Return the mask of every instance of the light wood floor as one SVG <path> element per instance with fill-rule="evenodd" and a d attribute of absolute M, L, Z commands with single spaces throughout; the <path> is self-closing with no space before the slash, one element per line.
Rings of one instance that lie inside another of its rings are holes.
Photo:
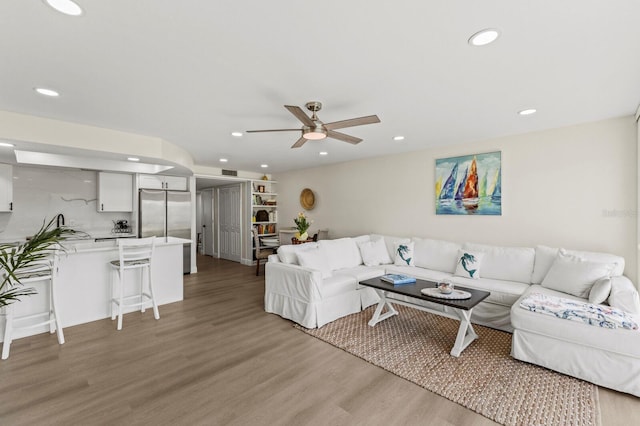
<path fill-rule="evenodd" d="M 493 422 L 462 407 L 294 329 L 291 322 L 263 311 L 264 275 L 255 277 L 255 268 L 201 256 L 198 260 L 198 273 L 185 278 L 185 301 L 160 307 L 161 320 L 155 321 L 149 309 L 145 315 L 134 313 L 125 316 L 123 330 L 118 332 L 110 319 L 65 329 L 66 344 L 58 346 L 55 335 L 43 334 L 13 341 L 9 360 L 0 361 L 0 425 L 79 424 L 130 425 L 134 424 L 331 425 L 362 424 L 487 425 Z M 603 425 L 636 425 L 640 415 L 640 399 L 601 388 L 600 393 Z"/>

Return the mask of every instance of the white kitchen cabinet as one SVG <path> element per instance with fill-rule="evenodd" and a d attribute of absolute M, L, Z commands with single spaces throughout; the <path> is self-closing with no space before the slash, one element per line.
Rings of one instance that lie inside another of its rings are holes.
<path fill-rule="evenodd" d="M 188 190 L 188 181 L 186 177 L 178 176 L 150 175 L 141 174 L 139 176 L 139 188 L 144 189 L 150 189 L 173 190 L 185 191 Z"/>
<path fill-rule="evenodd" d="M 0 212 L 11 212 L 13 209 L 13 170 L 11 165 L 5 164 L 0 164 Z"/>
<path fill-rule="evenodd" d="M 97 210 L 100 212 L 133 212 L 133 175 L 129 174 L 112 173 L 104 172 L 98 172 L 98 195 Z"/>

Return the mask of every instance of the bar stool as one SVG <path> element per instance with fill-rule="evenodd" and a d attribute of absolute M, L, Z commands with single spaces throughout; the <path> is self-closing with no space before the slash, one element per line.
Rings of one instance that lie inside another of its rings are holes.
<path fill-rule="evenodd" d="M 57 331 L 58 342 L 61 345 L 65 343 L 62 325 L 58 312 L 56 304 L 56 280 L 58 269 L 58 261 L 59 257 L 56 249 L 49 259 L 40 260 L 33 262 L 27 267 L 19 269 L 14 273 L 21 285 L 40 283 L 45 283 L 44 289 L 48 294 L 48 310 L 44 312 L 28 315 L 18 317 L 14 317 L 14 304 L 5 305 L 5 324 L 4 339 L 2 353 L 2 360 L 9 358 L 10 346 L 13 339 L 13 331 L 40 327 L 44 325 L 49 325 L 51 334 Z M 33 319 L 45 316 L 46 320 L 33 323 Z M 13 278 L 10 281 L 10 286 L 19 285 Z M 22 325 L 18 325 L 26 321 L 28 324 Z"/>
<path fill-rule="evenodd" d="M 126 307 L 141 306 L 141 312 L 145 313 L 145 306 L 149 304 L 153 307 L 154 319 L 159 320 L 159 311 L 153 293 L 152 268 L 153 256 L 155 244 L 155 237 L 146 237 L 148 238 L 130 239 L 118 239 L 119 255 L 119 259 L 109 262 L 112 267 L 111 292 L 112 297 L 111 301 L 112 315 L 112 321 L 118 316 L 117 330 L 122 330 L 122 325 L 123 309 Z M 125 296 L 125 273 L 130 270 L 140 270 L 140 290 L 138 294 Z M 140 300 L 136 302 L 127 302 L 136 299 Z M 146 283 L 147 291 L 145 291 L 145 284 Z"/>

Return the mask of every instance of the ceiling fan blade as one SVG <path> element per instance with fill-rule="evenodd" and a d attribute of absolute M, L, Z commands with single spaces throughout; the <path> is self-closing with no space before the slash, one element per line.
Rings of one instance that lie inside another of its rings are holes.
<path fill-rule="evenodd" d="M 272 132 L 291 131 L 296 131 L 300 132 L 302 130 L 298 128 L 299 129 L 278 129 L 260 130 L 249 130 L 245 131 L 248 133 L 267 132 Z"/>
<path fill-rule="evenodd" d="M 300 137 L 300 139 L 297 139 L 299 140 L 290 147 L 292 148 L 298 148 L 302 146 L 302 145 L 308 140 L 303 137 Z"/>
<path fill-rule="evenodd" d="M 315 127 L 315 124 L 311 119 L 300 107 L 296 106 L 285 105 L 285 108 L 291 112 L 295 117 L 305 125 L 311 127 Z"/>
<path fill-rule="evenodd" d="M 353 144 L 357 144 L 361 142 L 362 140 L 363 139 L 359 138 L 342 133 L 330 130 L 328 130 L 327 133 L 327 137 L 328 137 Z"/>
<path fill-rule="evenodd" d="M 325 124 L 325 129 L 332 130 L 356 126 L 370 124 L 379 123 L 380 119 L 375 115 L 366 116 L 357 118 L 349 119 Z"/>

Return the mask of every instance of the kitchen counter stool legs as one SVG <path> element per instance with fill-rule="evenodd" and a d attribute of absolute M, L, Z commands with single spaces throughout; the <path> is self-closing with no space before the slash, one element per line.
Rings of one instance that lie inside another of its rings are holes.
<path fill-rule="evenodd" d="M 119 259 L 110 262 L 112 269 L 112 291 L 111 296 L 112 320 L 118 319 L 117 330 L 121 330 L 123 314 L 126 307 L 140 306 L 141 313 L 145 312 L 146 306 L 150 305 L 153 309 L 154 319 L 159 320 L 159 310 L 153 292 L 152 267 L 155 237 L 134 239 L 118 239 Z M 140 270 L 140 290 L 137 294 L 125 295 L 126 281 L 125 277 L 132 278 L 125 273 L 134 270 Z"/>
<path fill-rule="evenodd" d="M 2 359 L 8 359 L 14 331 L 16 330 L 40 327 L 44 325 L 49 325 L 50 334 L 57 331 L 57 336 L 60 346 L 65 342 L 62 325 L 60 319 L 57 308 L 56 297 L 56 280 L 58 261 L 58 256 L 56 252 L 51 258 L 36 262 L 27 268 L 16 270 L 16 276 L 22 285 L 28 285 L 38 283 L 46 283 L 41 292 L 47 294 L 48 302 L 47 301 L 48 309 L 44 312 L 18 317 L 14 317 L 14 304 L 20 301 L 5 306 L 5 323 L 4 338 L 2 352 Z M 42 316 L 47 318 L 43 321 L 33 321 Z M 11 285 L 17 285 L 12 280 Z M 24 321 L 25 325 L 21 325 Z"/>

